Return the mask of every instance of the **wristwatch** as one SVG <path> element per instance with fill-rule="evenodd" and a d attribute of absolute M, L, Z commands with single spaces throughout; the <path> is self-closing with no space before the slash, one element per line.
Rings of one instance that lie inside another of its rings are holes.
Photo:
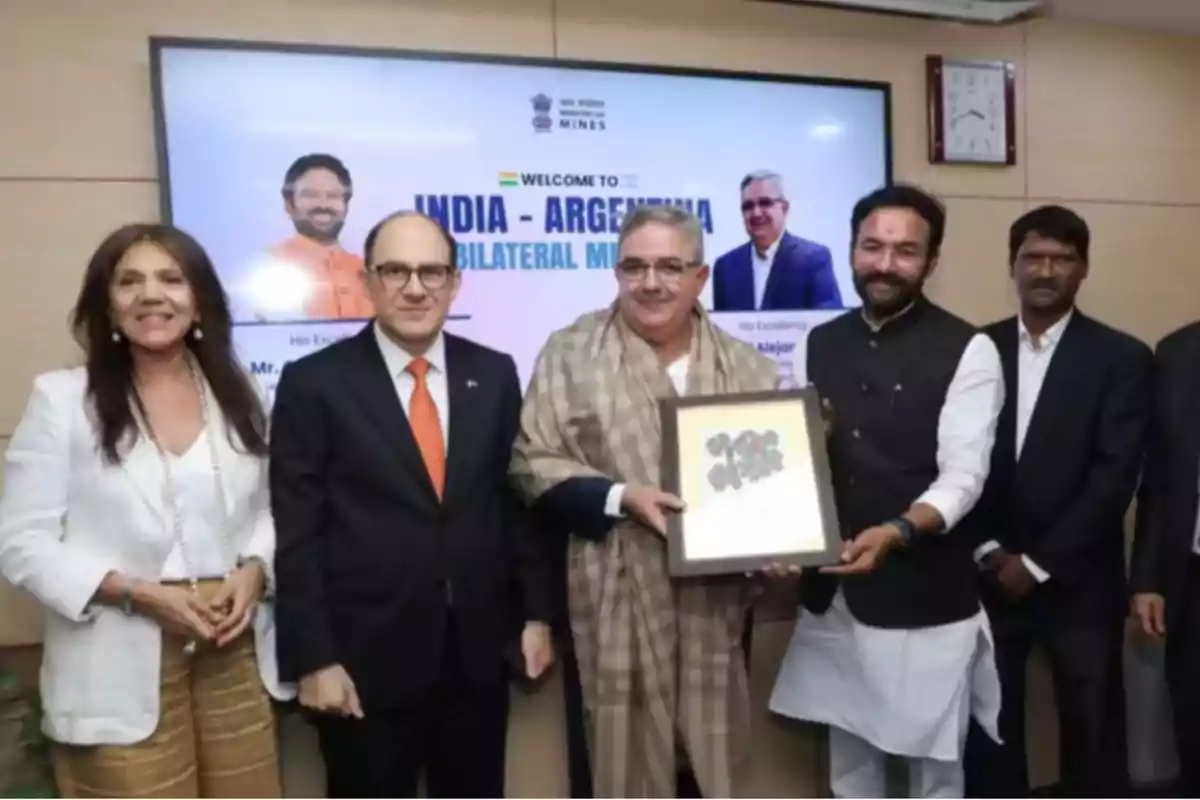
<path fill-rule="evenodd" d="M 905 518 L 899 517 L 884 524 L 896 527 L 900 533 L 900 537 L 902 545 L 908 545 L 916 537 L 916 530 L 912 522 Z"/>
<path fill-rule="evenodd" d="M 239 570 L 252 562 L 258 562 L 265 572 L 265 564 L 262 558 L 255 556 L 241 556 L 239 555 L 236 561 L 236 566 Z"/>

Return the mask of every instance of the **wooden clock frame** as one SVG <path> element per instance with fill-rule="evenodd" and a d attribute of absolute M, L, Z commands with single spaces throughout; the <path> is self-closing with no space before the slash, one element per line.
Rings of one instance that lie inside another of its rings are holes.
<path fill-rule="evenodd" d="M 1017 162 L 1016 131 L 1015 64 L 1008 62 L 957 60 L 949 60 L 937 55 L 927 55 L 926 60 L 927 119 L 928 158 L 931 164 L 946 165 L 956 164 L 988 167 L 995 166 L 1014 166 Z M 1002 66 L 1005 74 L 1004 85 L 1005 128 L 1004 133 L 1005 161 L 987 161 L 947 158 L 945 151 L 944 112 L 944 69 L 947 64 Z"/>

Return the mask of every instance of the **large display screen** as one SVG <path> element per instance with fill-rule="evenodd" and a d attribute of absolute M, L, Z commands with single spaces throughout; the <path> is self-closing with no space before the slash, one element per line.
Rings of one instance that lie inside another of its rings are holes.
<path fill-rule="evenodd" d="M 640 203 L 688 207 L 702 223 L 710 277 L 703 300 L 720 325 L 778 360 L 786 377 L 809 327 L 859 303 L 849 266 L 851 208 L 856 199 L 890 180 L 889 87 L 876 83 L 423 53 L 363 51 L 156 38 L 151 45 L 164 218 L 197 237 L 215 261 L 234 310 L 239 353 L 270 392 L 283 364 L 359 330 L 372 315 L 361 282 L 363 237 L 375 222 L 394 211 L 417 208 L 439 219 L 458 240 L 463 281 L 447 329 L 513 355 L 525 381 L 547 335 L 615 297 L 616 236 L 624 212 Z"/>

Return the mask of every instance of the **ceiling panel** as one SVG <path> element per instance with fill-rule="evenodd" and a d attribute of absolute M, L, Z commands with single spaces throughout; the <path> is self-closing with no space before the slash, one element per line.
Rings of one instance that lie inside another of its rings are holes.
<path fill-rule="evenodd" d="M 1049 0 L 1053 15 L 1057 17 L 1083 19 L 1145 26 L 1181 32 L 1200 32 L 1200 0 Z"/>

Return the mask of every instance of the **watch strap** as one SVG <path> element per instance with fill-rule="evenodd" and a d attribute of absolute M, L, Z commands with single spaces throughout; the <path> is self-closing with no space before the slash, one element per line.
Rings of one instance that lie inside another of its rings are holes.
<path fill-rule="evenodd" d="M 900 532 L 900 536 L 902 544 L 907 545 L 915 538 L 916 530 L 912 522 L 905 518 L 900 517 L 890 521 L 886 524 L 896 527 Z"/>

